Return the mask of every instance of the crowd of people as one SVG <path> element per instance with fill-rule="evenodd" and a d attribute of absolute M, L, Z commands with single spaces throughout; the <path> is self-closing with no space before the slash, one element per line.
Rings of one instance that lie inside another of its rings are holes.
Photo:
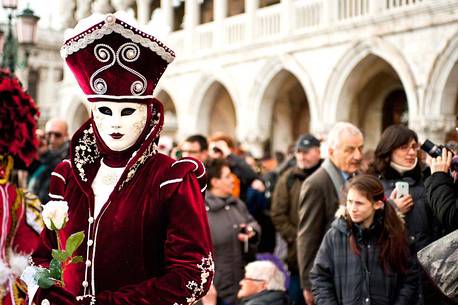
<path fill-rule="evenodd" d="M 444 156 L 432 158 L 420 150 L 420 143 L 415 132 L 403 125 L 392 125 L 384 131 L 375 150 L 370 154 L 364 154 L 364 134 L 351 123 L 340 122 L 333 127 L 327 136 L 327 158 L 321 158 L 320 147 L 324 144 L 310 133 L 299 137 L 290 155 L 272 169 L 272 160 L 262 159 L 252 165 L 250 154 L 237 147 L 229 136 L 219 134 L 206 138 L 202 135 L 192 135 L 171 152 L 198 158 L 206 165 L 208 173 L 208 191 L 205 199 L 214 246 L 216 270 L 212 300 L 205 304 L 240 304 L 237 298 L 238 282 L 243 281 L 243 266 L 254 260 L 254 253 L 268 252 L 281 257 L 288 271 L 288 303 L 301 304 L 453 304 L 435 285 L 417 262 L 416 253 L 438 238 L 458 228 L 455 176 L 456 172 L 450 169 L 454 146 L 444 149 Z M 265 230 L 276 243 L 272 247 L 263 247 L 260 243 Z M 408 184 L 408 194 L 400 196 L 396 187 L 398 181 Z M 274 185 L 271 197 L 267 188 L 270 183 Z M 267 215 L 269 223 L 258 216 Z M 257 181 L 263 182 L 264 187 L 257 185 Z M 432 188 L 430 183 L 439 183 Z"/>
<path fill-rule="evenodd" d="M 43 130 L 36 129 L 36 117 L 16 118 L 17 122 L 26 121 L 29 144 L 18 148 L 34 151 L 26 156 L 13 149 L 14 138 L 0 142 L 0 189 L 2 193 L 2 221 L 0 263 L 0 304 L 23 304 L 27 298 L 39 305 L 193 304 L 199 302 L 203 305 L 322 305 L 391 304 L 448 305 L 457 301 L 457 294 L 441 291 L 417 258 L 417 253 L 438 239 L 458 229 L 458 153 L 455 146 L 436 148 L 437 154 L 420 151 L 421 143 L 416 133 L 404 125 L 392 125 L 384 130 L 374 152 L 364 153 L 364 133 L 350 122 L 337 122 L 322 140 L 309 133 L 299 136 L 287 155 L 278 152 L 258 160 L 226 134 L 218 133 L 208 137 L 198 134 L 190 136 L 165 153 L 158 152 L 163 121 L 163 105 L 153 97 L 153 89 L 175 53 L 149 35 L 134 28 L 116 15 L 90 17 L 75 28 L 65 43 L 62 54 L 91 105 L 91 118 L 70 138 L 66 122 L 57 118 L 50 119 Z M 62 240 L 69 240 L 77 230 L 85 233 L 84 241 L 74 249 L 81 258 L 81 262 L 66 266 L 61 285 L 49 277 L 52 284 L 47 287 L 37 280 L 37 273 L 55 266 Z M 38 198 L 43 204 L 66 204 L 68 218 L 56 237 L 54 224 L 44 227 L 36 212 Z M 13 157 L 23 161 L 22 173 L 14 184 L 10 178 Z M 26 255 L 31 255 L 32 277 L 25 283 L 18 279 L 27 262 Z M 90 43 L 79 43 L 86 36 L 94 40 Z M 127 77 L 111 77 L 120 73 Z M 108 66 L 98 66 L 112 60 Z"/>

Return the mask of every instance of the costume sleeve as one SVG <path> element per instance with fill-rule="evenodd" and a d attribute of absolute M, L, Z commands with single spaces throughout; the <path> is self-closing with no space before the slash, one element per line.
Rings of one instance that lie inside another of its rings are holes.
<path fill-rule="evenodd" d="M 58 249 L 56 234 L 55 232 L 50 230 L 45 227 L 42 231 L 40 236 L 40 240 L 37 247 L 32 255 L 33 264 L 47 269 L 52 258 L 51 253 L 52 249 Z M 65 192 L 65 188 L 68 175 L 70 174 L 71 168 L 70 162 L 67 160 L 60 163 L 51 174 L 51 179 L 49 193 L 51 200 L 62 200 Z M 47 299 L 51 304 L 68 305 L 76 304 L 75 296 L 66 290 L 60 287 L 54 286 L 48 289 L 43 289 L 39 288 L 34 296 L 31 296 L 35 301 Z"/>
<path fill-rule="evenodd" d="M 448 231 L 452 231 L 458 228 L 458 198 L 455 190 L 456 186 L 453 182 L 452 178 L 446 173 L 438 172 L 429 176 L 425 183 L 427 201 L 434 215 L 445 228 Z"/>
<path fill-rule="evenodd" d="M 153 278 L 140 283 L 123 287 L 116 291 L 107 291 L 101 292 L 96 295 L 97 304 L 108 305 L 167 305 L 177 305 L 192 304 L 204 296 L 210 287 L 213 278 L 214 270 L 212 255 L 212 246 L 206 212 L 200 186 L 195 175 L 191 171 L 182 178 L 170 179 L 166 181 L 177 181 L 164 184 L 161 190 L 162 203 L 167 207 L 167 220 L 166 239 L 164 249 L 164 275 Z"/>
<path fill-rule="evenodd" d="M 298 261 L 302 288 L 311 290 L 311 285 L 309 279 L 309 273 L 312 267 L 315 256 L 320 246 L 321 241 L 324 234 L 325 222 L 325 195 L 322 189 L 318 183 L 313 183 L 314 180 L 306 179 L 302 185 L 300 197 L 299 216 L 297 241 Z"/>
<path fill-rule="evenodd" d="M 276 184 L 272 199 L 271 215 L 272 221 L 276 229 L 287 242 L 290 243 L 294 242 L 296 240 L 297 232 L 297 228 L 291 224 L 289 217 L 290 208 L 290 200 L 289 191 L 287 187 L 287 181 L 290 171 L 286 171 L 280 178 Z"/>
<path fill-rule="evenodd" d="M 34 264 L 47 268 L 51 259 L 51 249 L 57 249 L 57 241 L 56 236 L 54 231 L 49 231 L 46 227 L 42 230 L 41 234 L 37 249 L 33 253 L 32 257 Z M 71 166 L 69 160 L 65 160 L 59 163 L 51 175 L 50 182 L 49 195 L 51 198 L 51 200 L 63 200 L 64 196 L 67 178 L 71 170 Z"/>
<path fill-rule="evenodd" d="M 332 259 L 332 244 L 329 231 L 325 236 L 317 254 L 310 275 L 310 280 L 312 284 L 312 291 L 315 298 L 316 304 L 338 305 L 334 282 L 334 271 L 333 267 L 334 263 Z"/>

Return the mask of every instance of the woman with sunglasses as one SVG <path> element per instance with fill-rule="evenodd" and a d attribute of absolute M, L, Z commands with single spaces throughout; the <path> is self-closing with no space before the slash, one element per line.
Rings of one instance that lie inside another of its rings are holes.
<path fill-rule="evenodd" d="M 432 212 L 426 203 L 424 180 L 426 172 L 422 168 L 421 160 L 418 156 L 419 150 L 418 136 L 414 131 L 402 125 L 391 125 L 382 134 L 375 151 L 375 157 L 373 162 L 370 166 L 369 172 L 380 178 L 383 184 L 386 196 L 391 198 L 395 204 L 394 206 L 403 216 L 405 220 L 409 244 L 413 256 L 420 250 L 439 237 L 438 226 L 433 217 Z M 419 276 L 420 285 L 417 294 L 416 304 L 437 304 L 438 295 L 436 290 L 426 275 L 423 272 L 421 277 Z M 408 186 L 408 194 L 401 197 L 400 190 L 396 186 L 400 181 Z"/>
<path fill-rule="evenodd" d="M 414 267 L 406 238 L 403 222 L 392 205 L 386 200 L 382 183 L 375 177 L 371 175 L 359 175 L 349 181 L 347 188 L 346 205 L 341 207 L 335 220 L 323 239 L 310 274 L 312 285 L 312 290 L 317 305 L 359 305 L 363 304 L 382 305 L 407 305 L 414 304 L 417 282 Z"/>

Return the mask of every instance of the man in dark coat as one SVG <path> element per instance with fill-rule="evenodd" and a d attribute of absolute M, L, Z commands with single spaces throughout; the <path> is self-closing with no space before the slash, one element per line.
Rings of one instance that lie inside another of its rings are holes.
<path fill-rule="evenodd" d="M 63 160 L 69 157 L 68 127 L 66 122 L 57 118 L 53 118 L 48 120 L 45 126 L 45 138 L 49 147 L 44 154 L 39 159 L 36 168 L 31 171 L 28 186 L 29 190 L 33 193 L 37 195 L 42 203 L 45 204 L 50 200 L 56 198 L 50 198 L 48 192 L 51 179 L 51 174 L 59 163 Z"/>
<path fill-rule="evenodd" d="M 439 221 L 445 230 L 448 232 L 458 229 L 458 188 L 457 179 L 453 177 L 448 173 L 452 160 L 452 153 L 444 149 L 442 155 L 432 160 L 431 165 L 431 175 L 425 182 L 427 201 L 435 216 Z M 455 163 L 458 163 L 458 156 L 454 156 Z M 458 172 L 452 171 L 453 176 L 458 176 Z"/>
<path fill-rule="evenodd" d="M 311 285 L 309 279 L 309 273 L 312 267 L 314 259 L 323 238 L 332 221 L 339 204 L 339 194 L 346 181 L 354 175 L 359 169 L 362 160 L 363 136 L 360 130 L 355 126 L 346 122 L 339 122 L 333 127 L 329 133 L 327 141 L 329 158 L 325 160 L 319 169 L 307 179 L 303 182 L 299 202 L 299 220 L 297 241 L 298 261 L 304 297 L 308 305 L 315 305 L 311 289 Z"/>
<path fill-rule="evenodd" d="M 273 197 L 271 211 L 271 217 L 276 229 L 287 243 L 288 247 L 286 262 L 290 273 L 291 279 L 288 289 L 289 295 L 297 305 L 305 304 L 300 286 L 299 269 L 298 270 L 296 241 L 297 235 L 298 213 L 299 197 L 301 188 L 303 181 L 315 171 L 321 165 L 320 152 L 320 141 L 310 134 L 306 134 L 301 136 L 297 141 L 295 150 L 296 166 L 289 169 L 281 175 L 276 185 Z"/>

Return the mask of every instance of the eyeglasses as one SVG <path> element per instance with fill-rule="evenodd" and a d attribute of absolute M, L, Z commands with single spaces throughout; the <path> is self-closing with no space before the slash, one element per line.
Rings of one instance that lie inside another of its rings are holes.
<path fill-rule="evenodd" d="M 409 151 L 411 149 L 415 150 L 413 151 L 417 151 L 421 148 L 420 147 L 416 142 L 415 144 L 411 144 L 410 146 L 407 144 L 401 146 L 398 148 L 404 151 Z"/>
<path fill-rule="evenodd" d="M 259 282 L 265 282 L 265 280 L 257 279 L 246 277 L 244 277 L 244 280 L 252 281 Z"/>
<path fill-rule="evenodd" d="M 195 154 L 199 153 L 202 151 L 196 150 L 181 150 L 182 153 Z"/>
<path fill-rule="evenodd" d="M 52 132 L 48 132 L 46 133 L 46 137 L 48 137 L 48 138 L 52 136 L 57 137 L 55 138 L 60 138 L 64 135 L 62 133 L 58 132 L 54 132 L 50 131 Z"/>

